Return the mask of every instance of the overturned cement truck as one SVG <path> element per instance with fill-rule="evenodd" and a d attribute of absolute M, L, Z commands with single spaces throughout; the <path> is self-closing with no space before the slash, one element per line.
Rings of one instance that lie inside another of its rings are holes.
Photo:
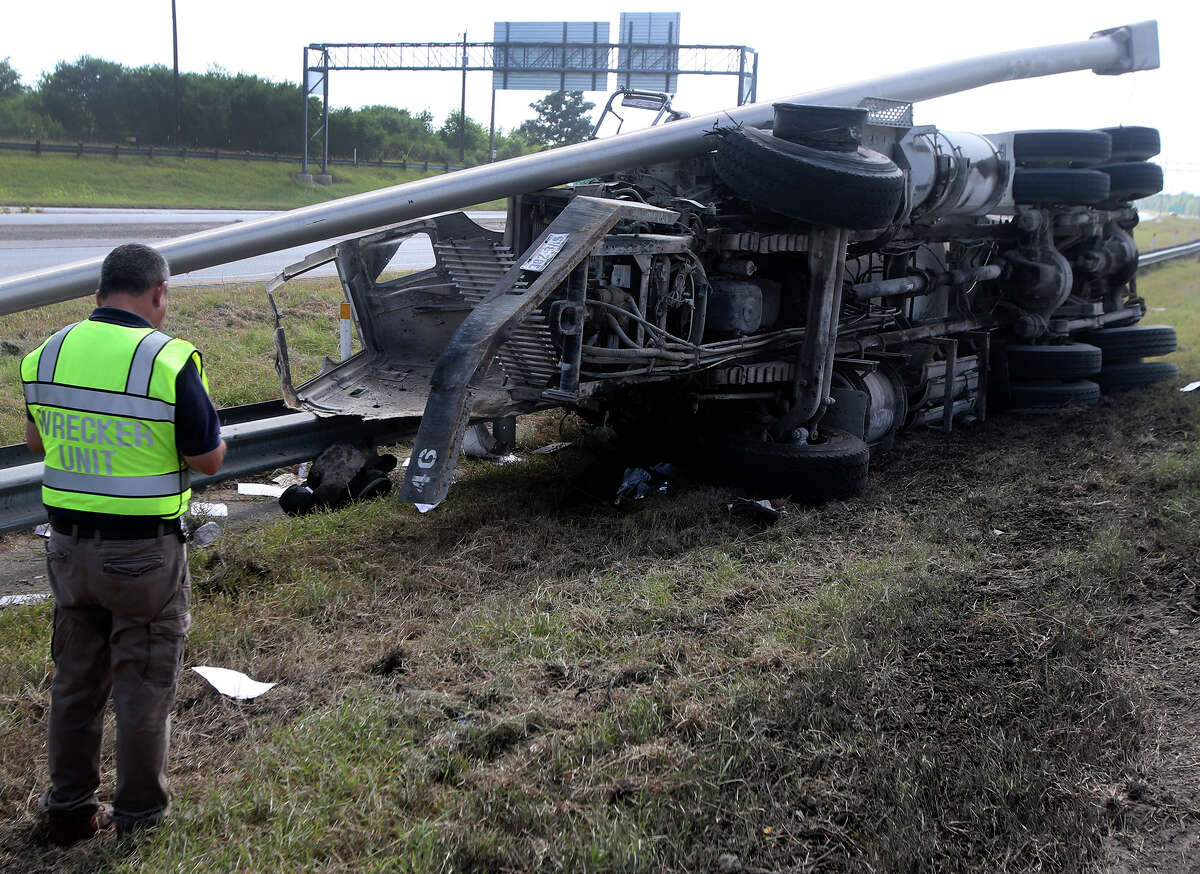
<path fill-rule="evenodd" d="M 486 229 L 459 212 L 418 220 L 338 244 L 295 270 L 335 259 L 366 347 L 358 356 L 296 388 L 290 385 L 281 333 L 281 370 L 289 403 L 322 413 L 423 416 L 401 496 L 427 506 L 443 499 L 468 425 L 554 406 L 570 407 L 681 455 L 700 446 L 723 479 L 757 492 L 813 499 L 853 495 L 863 488 L 871 454 L 887 448 L 900 429 L 982 420 L 995 405 L 1043 411 L 1098 401 L 1101 391 L 1148 385 L 1175 372 L 1172 364 L 1140 360 L 1174 350 L 1174 330 L 1137 324 L 1147 309 L 1136 291 L 1137 250 L 1129 233 L 1139 218 L 1130 202 L 1161 190 L 1158 132 L 1147 127 L 1021 131 L 981 135 L 914 125 L 911 103 L 866 95 L 853 107 L 790 102 L 774 103 L 769 130 L 718 120 L 706 129 L 707 150 L 680 159 L 633 166 L 574 184 L 511 196 L 503 233 Z M 416 234 L 429 238 L 437 263 L 429 270 L 394 279 L 385 269 L 399 245 Z"/>
<path fill-rule="evenodd" d="M 277 328 L 278 363 L 287 404 L 323 415 L 420 419 L 400 498 L 428 508 L 445 498 L 465 433 L 480 423 L 559 406 L 682 451 L 702 445 L 724 479 L 759 493 L 813 500 L 854 495 L 863 488 L 871 454 L 888 448 L 899 430 L 930 425 L 947 429 L 984 417 L 998 406 L 1043 411 L 1096 402 L 1102 391 L 1142 387 L 1174 374 L 1173 364 L 1145 360 L 1174 350 L 1173 329 L 1139 324 L 1147 308 L 1136 292 L 1135 200 L 1162 189 L 1158 132 L 1151 127 L 963 133 L 913 123 L 912 102 L 997 81 L 1086 69 L 1110 76 L 1158 66 L 1156 24 L 1147 22 L 1097 33 L 1087 41 L 991 56 L 662 125 L 178 239 L 160 248 L 179 270 L 408 219 L 314 254 L 279 277 L 271 288 L 324 262 L 335 261 L 362 340 L 363 351 L 298 386 L 290 378 L 285 333 Z M 387 270 L 398 247 L 413 236 L 427 236 L 437 262 L 429 269 L 399 278 Z M 0 291 L 59 299 L 91 278 L 86 265 L 75 265 L 46 280 Z M 462 213 L 428 215 L 507 195 L 507 219 L 502 232 L 480 226 Z"/>

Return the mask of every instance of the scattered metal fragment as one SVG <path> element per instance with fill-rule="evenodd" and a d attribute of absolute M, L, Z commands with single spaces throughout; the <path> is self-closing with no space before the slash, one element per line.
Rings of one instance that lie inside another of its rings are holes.
<path fill-rule="evenodd" d="M 29 593 L 25 594 L 17 594 L 0 596 L 0 608 L 20 606 L 41 602 L 52 597 L 49 593 Z"/>
<path fill-rule="evenodd" d="M 655 465 L 648 469 L 638 467 L 626 468 L 620 485 L 615 496 L 614 505 L 618 507 L 625 507 L 642 500 L 651 493 L 665 494 L 670 486 L 670 479 L 678 473 L 674 465 L 664 462 Z"/>
<path fill-rule="evenodd" d="M 554 454 L 571 445 L 572 441 L 561 441 L 548 444 L 537 449 L 533 450 L 533 454 L 544 455 Z"/>
<path fill-rule="evenodd" d="M 209 546 L 217 540 L 221 533 L 221 527 L 214 521 L 208 521 L 196 528 L 188 537 L 188 543 L 195 548 L 199 549 Z"/>
<path fill-rule="evenodd" d="M 767 500 L 753 500 L 745 498 L 736 498 L 726 507 L 732 517 L 770 525 L 775 524 L 781 517 L 782 513 Z"/>

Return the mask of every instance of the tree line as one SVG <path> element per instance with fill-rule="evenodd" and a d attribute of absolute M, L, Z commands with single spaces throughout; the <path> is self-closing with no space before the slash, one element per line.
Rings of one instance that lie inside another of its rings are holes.
<path fill-rule="evenodd" d="M 131 67 L 86 55 L 77 60 L 60 62 L 33 86 L 25 86 L 6 58 L 0 61 L 0 138 L 74 142 L 79 141 L 293 154 L 300 152 L 302 111 L 300 86 L 217 69 L 202 73 L 180 73 L 177 129 L 174 71 L 163 65 Z M 458 161 L 462 113 L 453 110 L 439 127 L 430 111 L 418 112 L 380 105 L 329 110 L 329 154 L 363 160 Z M 496 131 L 497 159 L 586 139 L 591 127 L 586 113 L 593 107 L 580 92 L 555 92 L 531 104 L 535 116 L 511 131 Z M 468 116 L 465 120 L 466 163 L 486 163 L 489 140 L 487 127 Z M 312 131 L 319 125 L 319 100 L 308 100 Z"/>
<path fill-rule="evenodd" d="M 1139 201 L 1138 206 L 1144 210 L 1161 214 L 1171 214 L 1200 217 L 1200 196 L 1185 192 L 1177 194 L 1157 194 Z"/>

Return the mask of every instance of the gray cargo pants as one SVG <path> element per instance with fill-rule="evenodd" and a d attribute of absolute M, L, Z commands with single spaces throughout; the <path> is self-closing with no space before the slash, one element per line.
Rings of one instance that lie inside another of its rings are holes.
<path fill-rule="evenodd" d="M 47 546 L 48 579 L 55 598 L 52 654 L 56 668 L 51 689 L 48 752 L 51 785 L 42 796 L 41 807 L 52 816 L 87 815 L 97 807 L 104 708 L 111 691 L 117 725 L 116 750 L 117 780 L 112 816 L 119 829 L 156 822 L 164 817 L 169 801 L 166 775 L 170 719 L 186 632 L 190 625 L 190 587 L 185 546 L 174 532 L 156 538 L 125 540 L 78 537 L 53 531 Z"/>

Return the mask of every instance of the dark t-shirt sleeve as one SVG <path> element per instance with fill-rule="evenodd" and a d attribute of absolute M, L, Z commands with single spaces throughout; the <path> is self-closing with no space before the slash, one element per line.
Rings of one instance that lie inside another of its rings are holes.
<path fill-rule="evenodd" d="M 201 455 L 217 448 L 220 442 L 220 423 L 216 409 L 202 382 L 194 360 L 189 360 L 177 377 L 175 427 L 177 448 L 182 455 L 189 456 Z"/>

